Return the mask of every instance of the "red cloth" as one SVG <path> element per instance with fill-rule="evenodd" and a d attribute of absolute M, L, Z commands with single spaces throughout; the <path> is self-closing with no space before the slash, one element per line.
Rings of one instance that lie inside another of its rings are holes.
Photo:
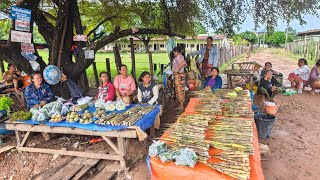
<path fill-rule="evenodd" d="M 308 81 L 302 80 L 302 79 L 299 75 L 292 73 L 290 73 L 288 78 L 291 82 L 293 80 L 295 82 L 295 86 L 297 89 L 301 81 L 302 83 L 303 81 L 304 86 L 307 86 L 308 85 Z"/>

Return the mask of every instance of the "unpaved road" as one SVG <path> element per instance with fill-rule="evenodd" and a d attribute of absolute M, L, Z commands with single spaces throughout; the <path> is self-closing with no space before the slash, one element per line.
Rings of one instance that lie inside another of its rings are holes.
<path fill-rule="evenodd" d="M 308 89 L 302 94 L 297 94 L 291 97 L 279 95 L 276 98 L 280 108 L 276 117 L 277 119 L 273 128 L 273 133 L 271 138 L 267 140 L 260 140 L 263 144 L 268 144 L 270 150 L 263 159 L 262 164 L 264 173 L 266 180 L 314 180 L 320 178 L 320 167 L 318 164 L 320 161 L 320 144 L 319 140 L 320 128 L 319 102 L 320 98 L 319 94 L 313 96 L 308 93 Z M 274 69 L 283 73 L 284 77 L 288 77 L 288 75 L 292 70 L 297 68 L 297 60 L 292 59 L 290 56 L 285 56 L 282 49 L 265 49 L 252 55 L 251 60 L 255 60 L 262 64 L 267 61 L 272 62 Z"/>

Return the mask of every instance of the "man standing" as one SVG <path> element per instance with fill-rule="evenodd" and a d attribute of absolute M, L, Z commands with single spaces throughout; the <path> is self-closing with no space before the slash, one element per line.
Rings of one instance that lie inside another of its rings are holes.
<path fill-rule="evenodd" d="M 218 63 L 218 50 L 217 46 L 213 45 L 213 39 L 210 35 L 208 38 L 207 36 L 207 45 L 202 48 L 198 51 L 192 52 L 189 53 L 190 56 L 199 55 L 201 56 L 198 62 L 201 63 L 201 71 L 202 77 L 206 78 L 207 77 L 211 74 L 211 71 L 212 67 L 217 67 Z"/>

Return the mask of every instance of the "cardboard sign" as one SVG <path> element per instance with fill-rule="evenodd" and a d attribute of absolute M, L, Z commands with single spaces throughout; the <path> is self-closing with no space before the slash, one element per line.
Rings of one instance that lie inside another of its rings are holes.
<path fill-rule="evenodd" d="M 31 43 L 31 38 L 32 34 L 30 33 L 17 31 L 11 30 L 11 41 L 14 42 L 30 43 Z"/>
<path fill-rule="evenodd" d="M 18 20 L 15 20 L 15 30 L 21 31 L 25 31 L 29 32 L 30 30 L 30 22 Z"/>
<path fill-rule="evenodd" d="M 17 20 L 28 21 L 30 22 L 31 20 L 31 12 L 33 12 L 29 9 L 22 8 L 14 6 L 11 6 L 10 18 L 13 19 Z"/>
<path fill-rule="evenodd" d="M 82 41 L 86 42 L 88 39 L 86 35 L 76 35 L 74 36 L 73 37 L 73 41 Z"/>
<path fill-rule="evenodd" d="M 21 43 L 21 52 L 24 53 L 31 53 L 35 52 L 33 43 L 27 44 L 29 43 Z"/>

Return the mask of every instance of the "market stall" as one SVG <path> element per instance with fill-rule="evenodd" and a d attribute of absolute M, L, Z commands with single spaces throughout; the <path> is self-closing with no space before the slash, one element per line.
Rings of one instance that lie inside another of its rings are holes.
<path fill-rule="evenodd" d="M 95 117 L 101 114 L 97 114 L 96 110 L 102 111 L 101 109 L 92 107 L 82 110 L 76 113 L 77 116 L 84 118 L 85 114 L 90 114 L 95 115 L 89 121 L 81 122 L 81 120 L 74 121 L 68 120 L 68 116 L 73 116 L 72 112 L 69 113 L 66 118 L 64 118 L 60 121 L 56 121 L 51 118 L 51 120 L 47 120 L 40 122 L 33 120 L 19 121 L 6 121 L 6 128 L 9 130 L 14 130 L 16 134 L 17 142 L 16 148 L 19 152 L 24 151 L 29 152 L 50 153 L 55 154 L 75 156 L 87 158 L 104 159 L 120 161 L 121 167 L 126 168 L 126 158 L 127 140 L 130 138 L 138 138 L 141 140 L 146 137 L 144 131 L 149 128 L 151 132 L 154 132 L 154 128 L 159 128 L 160 120 L 160 116 L 162 112 L 160 105 L 151 106 L 131 105 L 122 110 L 110 112 L 106 112 L 99 118 Z M 94 136 L 101 136 L 105 141 L 117 154 L 106 154 L 94 152 L 89 152 L 71 151 L 64 149 L 59 150 L 55 149 L 51 149 L 24 147 L 29 136 L 32 132 L 67 134 Z M 117 137 L 117 143 L 113 142 L 109 137 Z M 21 132 L 27 132 L 22 139 Z M 53 114 L 52 117 L 56 117 Z"/>
<path fill-rule="evenodd" d="M 215 95 L 211 93 L 210 98 L 191 98 L 189 103 L 185 111 L 178 119 L 176 123 L 167 129 L 159 140 L 165 143 L 168 150 L 164 150 L 155 156 L 152 152 L 154 149 L 149 148 L 149 155 L 154 157 L 147 158 L 147 163 L 153 179 L 254 179 L 264 179 L 261 165 L 258 138 L 257 132 L 253 118 L 253 114 L 250 108 L 251 107 L 249 91 L 242 91 L 237 93 L 237 97 L 231 90 L 224 91 L 220 89 Z M 182 158 L 184 163 L 178 162 L 183 150 L 195 151 L 197 160 L 193 168 L 192 160 L 185 156 Z M 204 91 L 197 93 L 201 97 L 203 93 L 209 93 Z M 179 154 L 173 156 L 171 152 Z"/>

